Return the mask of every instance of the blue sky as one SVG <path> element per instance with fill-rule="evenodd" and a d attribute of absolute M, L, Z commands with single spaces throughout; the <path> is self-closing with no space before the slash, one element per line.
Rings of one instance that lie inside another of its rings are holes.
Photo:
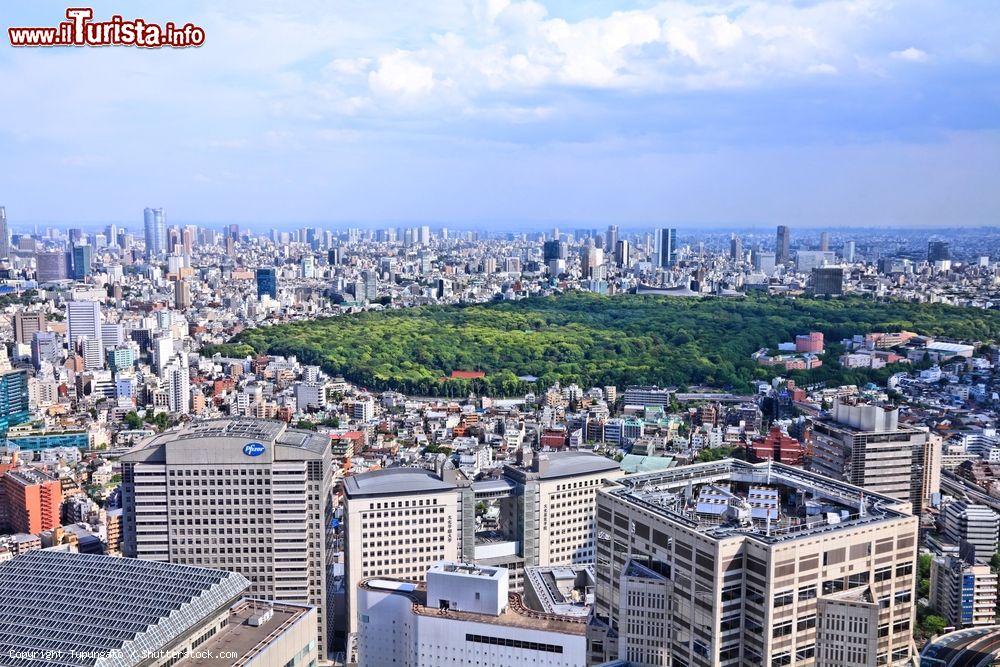
<path fill-rule="evenodd" d="M 115 13 L 157 21 L 194 22 L 206 28 L 206 46 L 187 50 L 116 48 L 12 49 L 4 38 L 0 51 L 0 199 L 13 226 L 37 224 L 139 223 L 143 206 L 164 206 L 170 222 L 243 223 L 267 228 L 313 223 L 372 225 L 416 221 L 462 226 L 521 227 L 562 223 L 705 226 L 790 224 L 795 227 L 992 225 L 1000 221 L 1000 11 L 994 0 L 776 0 L 608 3 L 591 0 L 436 0 L 432 3 L 331 0 L 148 3 L 96 2 L 98 19 Z M 4 26 L 55 25 L 67 5 L 36 0 L 5 2 Z"/>

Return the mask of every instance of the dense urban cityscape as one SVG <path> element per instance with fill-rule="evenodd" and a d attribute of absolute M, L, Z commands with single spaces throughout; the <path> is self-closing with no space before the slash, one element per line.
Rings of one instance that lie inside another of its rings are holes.
<path fill-rule="evenodd" d="M 747 230 L 726 233 L 616 227 L 505 233 L 431 227 L 271 230 L 170 225 L 164 208 L 147 208 L 135 226 L 27 229 L 0 207 L 3 354 L 0 382 L 0 625 L 5 665 L 330 664 L 385 665 L 914 665 L 975 664 L 997 646 L 1000 509 L 1000 317 L 994 299 L 1000 280 L 1000 235 L 990 230 Z"/>

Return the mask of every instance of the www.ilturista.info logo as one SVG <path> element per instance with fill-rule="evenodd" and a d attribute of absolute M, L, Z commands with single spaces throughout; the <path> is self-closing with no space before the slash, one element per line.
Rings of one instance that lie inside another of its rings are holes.
<path fill-rule="evenodd" d="M 94 46 L 134 46 L 146 48 L 181 48 L 201 46 L 205 40 L 205 29 L 191 23 L 180 26 L 172 22 L 157 24 L 139 18 L 128 20 L 117 14 L 106 21 L 94 22 L 92 8 L 68 8 L 65 13 L 67 20 L 53 27 L 9 27 L 8 32 L 11 45 L 15 47 Z"/>

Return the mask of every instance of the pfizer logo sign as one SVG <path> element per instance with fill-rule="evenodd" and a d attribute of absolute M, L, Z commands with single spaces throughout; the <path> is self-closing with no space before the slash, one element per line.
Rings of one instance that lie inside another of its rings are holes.
<path fill-rule="evenodd" d="M 253 457 L 259 456 L 264 453 L 266 448 L 263 444 L 254 442 L 246 444 L 243 448 L 243 453 L 248 456 Z"/>

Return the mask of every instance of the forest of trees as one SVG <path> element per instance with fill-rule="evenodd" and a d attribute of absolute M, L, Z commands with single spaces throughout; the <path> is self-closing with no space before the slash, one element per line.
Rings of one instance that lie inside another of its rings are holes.
<path fill-rule="evenodd" d="M 544 388 L 557 381 L 585 386 L 648 384 L 680 387 L 702 385 L 746 392 L 753 380 L 770 378 L 778 371 L 757 366 L 749 356 L 760 347 L 774 347 L 798 333 L 822 331 L 830 345 L 848 336 L 874 331 L 910 330 L 918 333 L 986 342 L 1000 338 L 1000 315 L 994 311 L 857 298 L 821 299 L 752 296 L 736 299 L 696 299 L 632 295 L 602 296 L 583 291 L 558 296 L 466 306 L 434 306 L 374 312 L 292 323 L 244 331 L 223 346 L 206 347 L 203 353 L 242 357 L 255 353 L 294 355 L 304 364 L 317 364 L 360 385 L 376 390 L 393 389 L 416 395 L 463 396 L 469 393 L 508 396 Z M 820 369 L 789 375 L 800 382 L 862 383 L 883 380 L 900 368 L 843 369 L 831 352 Z M 486 378 L 470 380 L 441 380 L 455 370 L 484 370 Z M 537 376 L 537 383 L 522 382 L 518 376 Z"/>

